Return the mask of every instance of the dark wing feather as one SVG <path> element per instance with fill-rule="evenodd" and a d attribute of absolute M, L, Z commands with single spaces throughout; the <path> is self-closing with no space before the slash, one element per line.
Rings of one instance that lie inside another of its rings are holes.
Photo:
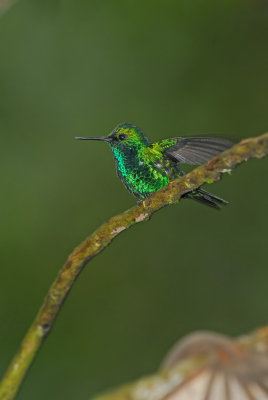
<path fill-rule="evenodd" d="M 202 164 L 206 162 L 213 157 L 230 148 L 234 145 L 232 142 L 225 139 L 218 138 L 204 137 L 194 137 L 182 138 L 178 137 L 176 144 L 168 148 L 165 152 L 168 156 L 174 160 L 184 163 L 191 164 Z"/>

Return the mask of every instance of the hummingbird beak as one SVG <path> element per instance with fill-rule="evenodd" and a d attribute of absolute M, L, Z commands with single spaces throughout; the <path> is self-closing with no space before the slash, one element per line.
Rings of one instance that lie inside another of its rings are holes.
<path fill-rule="evenodd" d="M 75 137 L 75 139 L 80 140 L 97 140 L 110 142 L 111 140 L 111 138 L 110 137 L 100 136 L 98 137 Z"/>

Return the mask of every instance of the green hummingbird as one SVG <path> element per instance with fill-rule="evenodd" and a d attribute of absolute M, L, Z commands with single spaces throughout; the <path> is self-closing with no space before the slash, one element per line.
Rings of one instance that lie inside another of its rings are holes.
<path fill-rule="evenodd" d="M 180 163 L 199 165 L 204 163 L 214 156 L 233 146 L 233 143 L 225 139 L 208 137 L 176 137 L 165 139 L 152 143 L 138 127 L 129 123 L 120 123 L 108 136 L 92 137 L 76 137 L 76 139 L 83 140 L 97 140 L 106 141 L 109 145 L 112 151 L 115 161 L 118 176 L 130 193 L 131 193 L 140 201 L 145 199 L 153 193 L 165 187 L 173 180 L 186 174 L 181 168 Z M 184 196 L 218 209 L 220 208 L 220 204 L 227 204 L 228 202 L 200 188 Z"/>

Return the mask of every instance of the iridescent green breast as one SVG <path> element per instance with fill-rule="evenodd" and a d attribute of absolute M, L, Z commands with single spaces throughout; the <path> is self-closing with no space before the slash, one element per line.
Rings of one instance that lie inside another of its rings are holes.
<path fill-rule="evenodd" d="M 117 172 L 119 177 L 130 192 L 137 197 L 142 199 L 168 185 L 172 172 L 173 167 L 170 161 L 164 157 L 161 149 L 154 145 L 146 147 L 144 146 L 135 145 L 122 149 L 118 147 L 112 148 L 116 164 Z"/>

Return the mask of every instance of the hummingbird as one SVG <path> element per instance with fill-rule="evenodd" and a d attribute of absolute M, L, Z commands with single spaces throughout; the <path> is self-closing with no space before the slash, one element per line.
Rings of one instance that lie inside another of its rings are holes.
<path fill-rule="evenodd" d="M 184 176 L 185 173 L 181 167 L 181 164 L 199 165 L 205 163 L 211 158 L 226 150 L 233 146 L 233 143 L 225 139 L 209 137 L 174 137 L 165 139 L 155 142 L 151 142 L 147 136 L 136 126 L 130 123 L 120 123 L 108 136 L 88 137 L 77 137 L 74 139 L 83 140 L 97 140 L 107 142 L 113 154 L 116 167 L 117 175 L 128 190 L 132 194 L 141 202 L 153 193 L 165 187 L 172 181 L 177 178 Z M 229 203 L 228 202 L 200 188 L 199 188 L 183 196 L 190 198 L 217 209 L 221 209 L 220 205 Z"/>

